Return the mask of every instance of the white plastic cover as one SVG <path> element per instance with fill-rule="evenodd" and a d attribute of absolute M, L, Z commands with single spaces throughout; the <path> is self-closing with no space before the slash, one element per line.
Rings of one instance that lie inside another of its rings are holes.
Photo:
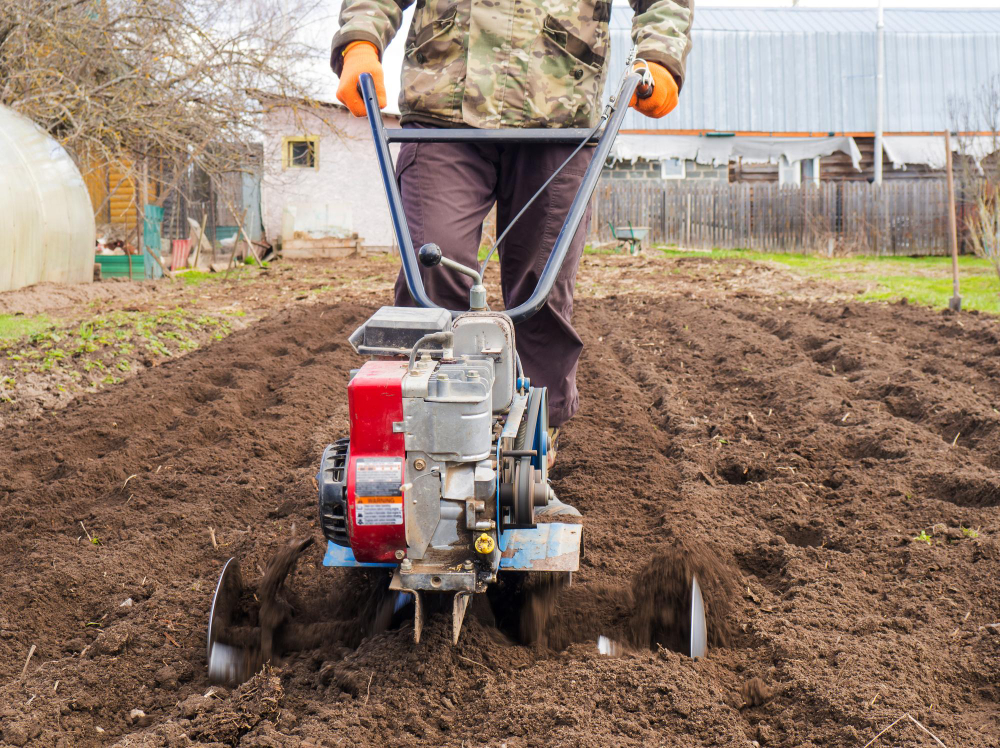
<path fill-rule="evenodd" d="M 623 134 L 618 136 L 611 150 L 610 159 L 614 162 L 620 160 L 634 162 L 639 158 L 650 160 L 661 160 L 675 158 L 695 161 L 700 164 L 725 165 L 740 157 L 745 163 L 780 163 L 782 157 L 791 162 L 831 155 L 836 152 L 844 152 L 850 156 L 855 168 L 860 170 L 861 153 L 852 137 L 823 137 L 819 138 L 801 137 L 784 138 L 731 136 L 713 137 L 687 135 Z"/>
<path fill-rule="evenodd" d="M 79 283 L 92 281 L 95 249 L 95 222 L 88 191 L 77 167 L 62 146 L 27 119 L 11 110 L 0 106 L 0 214 L 4 219 L 0 234 L 0 291 L 14 289 L 41 282 Z"/>
<path fill-rule="evenodd" d="M 934 136 L 885 136 L 883 140 L 885 154 L 895 169 L 905 169 L 908 164 L 922 164 L 934 169 L 940 170 L 946 167 L 945 139 L 942 134 Z M 956 136 L 951 138 L 952 152 L 972 157 L 978 167 L 983 159 L 1000 149 L 1000 133 L 996 136 Z"/>

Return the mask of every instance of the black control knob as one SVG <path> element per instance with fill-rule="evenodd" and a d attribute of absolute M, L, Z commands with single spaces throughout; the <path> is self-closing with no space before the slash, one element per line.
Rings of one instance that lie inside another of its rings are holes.
<path fill-rule="evenodd" d="M 433 243 L 428 243 L 419 248 L 418 254 L 418 258 L 421 264 L 426 267 L 432 267 L 437 265 L 441 262 L 442 256 L 442 251 L 440 247 Z"/>

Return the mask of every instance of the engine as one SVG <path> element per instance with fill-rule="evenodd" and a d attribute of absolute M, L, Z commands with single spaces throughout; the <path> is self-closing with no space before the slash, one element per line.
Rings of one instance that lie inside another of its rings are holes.
<path fill-rule="evenodd" d="M 326 448 L 319 473 L 320 519 L 328 545 L 325 565 L 394 568 L 391 589 L 412 595 L 416 604 L 415 637 L 419 640 L 423 614 L 422 593 L 453 593 L 453 635 L 456 642 L 470 594 L 485 591 L 503 570 L 572 572 L 578 567 L 583 535 L 580 525 L 535 522 L 535 509 L 548 503 L 546 389 L 533 387 L 518 371 L 513 324 L 504 313 L 469 311 L 454 318 L 446 310 L 383 307 L 349 338 L 356 352 L 372 358 L 352 374 L 349 386 L 350 436 Z"/>

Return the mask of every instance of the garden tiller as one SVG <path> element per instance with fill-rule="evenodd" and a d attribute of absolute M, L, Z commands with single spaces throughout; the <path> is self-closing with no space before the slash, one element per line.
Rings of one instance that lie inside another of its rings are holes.
<path fill-rule="evenodd" d="M 363 74 L 360 83 L 406 281 L 417 308 L 382 307 L 348 338 L 355 352 L 370 359 L 352 374 L 348 387 L 350 436 L 326 447 L 319 469 L 319 518 L 326 543 L 324 565 L 387 570 L 392 612 L 412 604 L 414 640 L 420 640 L 429 605 L 451 607 L 451 640 L 457 644 L 470 596 L 484 592 L 505 573 L 549 573 L 567 581 L 578 568 L 584 545 L 582 524 L 536 521 L 535 511 L 554 498 L 548 479 L 547 454 L 549 450 L 546 388 L 534 387 L 521 369 L 515 345 L 515 326 L 535 314 L 546 302 L 578 228 L 635 90 L 648 94 L 649 76 L 629 71 L 593 129 L 384 129 L 372 77 Z M 434 243 L 413 250 L 388 144 L 415 141 L 449 143 L 559 143 L 593 147 L 595 152 L 534 290 L 529 299 L 506 312 L 488 310 L 481 269 L 467 268 L 445 257 Z M 230 559 L 219 578 L 209 625 L 208 655 L 210 675 L 217 680 L 239 680 L 259 664 L 227 635 L 243 585 L 238 564 Z M 418 264 L 467 275 L 473 280 L 468 311 L 439 308 L 425 292 Z M 692 654 L 704 652 L 704 613 L 692 627 Z M 701 610 L 701 597 L 696 588 L 693 607 Z"/>

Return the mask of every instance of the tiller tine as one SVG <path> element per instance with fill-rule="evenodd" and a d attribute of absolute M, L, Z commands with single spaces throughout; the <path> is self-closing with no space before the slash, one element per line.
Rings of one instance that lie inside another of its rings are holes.
<path fill-rule="evenodd" d="M 239 684 L 251 677 L 258 667 L 259 650 L 251 644 L 255 638 L 259 638 L 259 629 L 247 629 L 241 603 L 245 590 L 239 563 L 235 558 L 230 558 L 225 564 L 218 580 L 212 601 L 209 620 L 207 649 L 208 671 L 210 681 L 222 684 Z M 241 643 L 234 640 L 237 629 L 243 634 Z"/>
<path fill-rule="evenodd" d="M 412 600 L 414 605 L 413 636 L 415 644 L 420 642 L 427 619 L 429 603 L 438 602 L 436 593 L 433 600 L 428 600 L 423 591 L 415 590 L 402 590 L 397 592 L 397 610 Z M 457 645 L 466 613 L 473 593 L 465 591 L 459 591 L 452 596 L 451 615 L 451 643 Z M 441 610 L 438 604 L 433 604 L 432 612 Z"/>
<path fill-rule="evenodd" d="M 465 615 L 471 598 L 471 593 L 467 592 L 456 592 L 453 598 L 452 623 L 452 644 L 457 645 Z"/>
<path fill-rule="evenodd" d="M 707 653 L 708 644 L 706 615 L 702 592 L 696 576 L 692 576 L 691 583 L 691 592 L 692 602 L 691 606 L 690 645 L 689 653 L 692 658 L 704 658 Z"/>

